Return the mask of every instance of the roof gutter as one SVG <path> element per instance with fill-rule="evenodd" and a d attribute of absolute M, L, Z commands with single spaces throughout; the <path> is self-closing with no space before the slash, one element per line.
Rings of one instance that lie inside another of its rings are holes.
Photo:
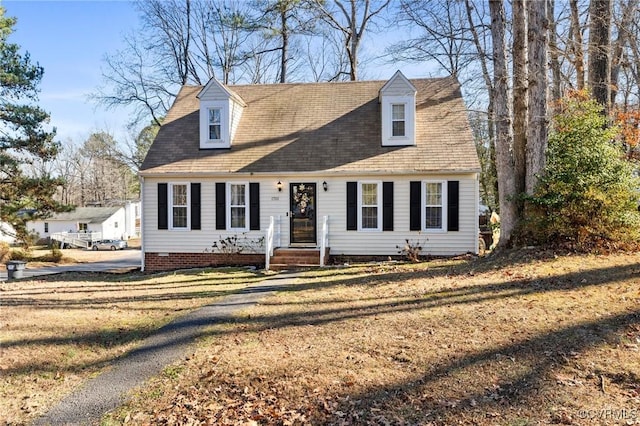
<path fill-rule="evenodd" d="M 140 172 L 141 178 L 163 178 L 167 179 L 184 177 L 227 178 L 231 175 L 240 177 L 251 176 L 296 176 L 300 175 L 307 176 L 323 176 L 321 177 L 333 176 L 337 177 L 342 176 L 348 177 L 352 176 L 373 175 L 377 176 L 402 175 L 444 174 L 451 175 L 480 173 L 481 169 L 471 169 L 449 170 L 444 169 L 440 170 L 407 170 L 387 171 L 383 170 L 361 171 L 336 171 L 332 170 L 303 172 L 289 171 L 267 172 L 239 172 L 235 171 L 215 172 Z"/>

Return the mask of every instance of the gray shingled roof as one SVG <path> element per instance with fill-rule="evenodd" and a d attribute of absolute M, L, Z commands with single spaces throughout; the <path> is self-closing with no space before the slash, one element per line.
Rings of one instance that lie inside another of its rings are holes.
<path fill-rule="evenodd" d="M 64 212 L 56 214 L 51 217 L 46 219 L 47 222 L 56 221 L 75 221 L 83 223 L 102 223 L 108 219 L 123 207 L 79 207 L 74 210 L 69 212 Z"/>
<path fill-rule="evenodd" d="M 161 173 L 187 174 L 191 173 L 250 172 L 256 173 L 267 172 L 432 172 L 479 171 L 479 164 L 458 82 L 452 78 L 410 79 L 418 91 L 416 98 L 416 146 L 381 147 L 381 128 L 379 90 L 387 81 L 376 81 L 337 83 L 314 83 L 228 86 L 247 103 L 230 149 L 199 150 L 199 104 L 196 96 L 203 87 L 185 86 L 179 93 L 141 168 L 141 175 Z"/>

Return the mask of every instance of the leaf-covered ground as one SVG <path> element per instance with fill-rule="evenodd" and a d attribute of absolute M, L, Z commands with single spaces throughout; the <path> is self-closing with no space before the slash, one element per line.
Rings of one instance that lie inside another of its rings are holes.
<path fill-rule="evenodd" d="M 594 256 L 535 254 L 524 251 L 494 259 L 460 259 L 411 265 L 379 264 L 306 272 L 294 285 L 244 312 L 234 323 L 211 326 L 196 352 L 137 392 L 132 402 L 106 418 L 103 423 L 154 424 L 331 424 L 430 425 L 640 424 L 640 254 Z"/>
<path fill-rule="evenodd" d="M 117 274 L 103 274 L 75 273 L 46 276 L 39 279 L 14 281 L 0 283 L 0 424 L 24 424 L 38 415 L 90 377 L 109 367 L 112 362 L 125 354 L 151 333 L 178 316 L 219 299 L 264 278 L 262 274 L 242 269 L 218 269 L 148 275 L 139 273 Z"/>

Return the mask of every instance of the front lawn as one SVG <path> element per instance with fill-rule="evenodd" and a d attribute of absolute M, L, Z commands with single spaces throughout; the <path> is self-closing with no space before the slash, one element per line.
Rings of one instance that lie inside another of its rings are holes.
<path fill-rule="evenodd" d="M 113 360 L 127 352 L 148 335 L 173 319 L 203 305 L 209 304 L 230 293 L 238 291 L 253 282 L 263 279 L 262 274 L 242 269 L 219 269 L 149 275 L 134 273 L 121 275 L 107 274 L 65 274 L 43 277 L 39 279 L 14 281 L 0 283 L 0 424 L 22 424 L 40 414 L 87 379 L 108 367 Z"/>
<path fill-rule="evenodd" d="M 589 424 L 640 424 L 640 254 L 621 254 L 602 256 L 542 256 L 524 251 L 494 260 L 461 259 L 409 265 L 379 264 L 307 272 L 295 284 L 242 313 L 235 322 L 212 327 L 192 358 L 169 367 L 134 398 L 133 402 L 104 419 L 104 423 L 161 424 L 301 424 L 476 424 L 480 425 Z"/>

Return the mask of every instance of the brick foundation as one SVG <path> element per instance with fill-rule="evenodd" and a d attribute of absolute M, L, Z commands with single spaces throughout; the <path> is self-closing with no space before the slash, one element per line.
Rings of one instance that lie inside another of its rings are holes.
<path fill-rule="evenodd" d="M 264 254 L 232 254 L 210 253 L 161 253 L 150 253 L 148 252 L 144 254 L 145 258 L 145 271 L 152 272 L 179 269 L 183 269 L 203 267 L 230 266 L 249 266 L 264 267 L 265 259 Z"/>

